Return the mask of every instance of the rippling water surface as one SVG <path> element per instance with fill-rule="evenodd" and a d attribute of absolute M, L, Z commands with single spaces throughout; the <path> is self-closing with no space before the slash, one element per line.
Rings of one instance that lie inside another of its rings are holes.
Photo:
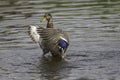
<path fill-rule="evenodd" d="M 120 80 L 120 0 L 62 0 L 58 1 L 52 0 L 0 0 L 0 80 Z M 68 33 L 70 38 L 70 46 L 67 52 L 67 61 L 57 61 L 51 58 L 42 58 L 42 52 L 38 45 L 32 42 L 32 41 L 28 35 L 28 25 L 37 25 L 44 26 L 47 24 L 39 22 L 43 16 L 46 11 L 52 13 L 54 20 L 54 27 L 62 29 Z"/>

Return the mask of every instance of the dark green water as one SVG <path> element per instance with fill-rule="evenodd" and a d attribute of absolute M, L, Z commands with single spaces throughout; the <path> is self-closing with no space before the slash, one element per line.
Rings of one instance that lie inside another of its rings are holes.
<path fill-rule="evenodd" d="M 61 0 L 57 1 L 53 0 L 0 0 L 0 80 L 120 80 L 120 0 Z M 40 21 L 46 11 L 52 13 L 54 20 L 54 25 L 56 28 L 60 28 L 69 33 L 70 41 L 70 46 L 67 52 L 67 61 L 57 61 L 50 57 L 46 59 L 42 57 L 42 52 L 38 45 L 32 42 L 32 41 L 28 35 L 28 25 L 36 25 L 45 26 L 45 23 L 40 23 Z"/>

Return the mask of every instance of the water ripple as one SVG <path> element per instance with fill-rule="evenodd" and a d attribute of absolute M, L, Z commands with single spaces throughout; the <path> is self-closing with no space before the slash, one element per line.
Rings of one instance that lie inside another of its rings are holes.
<path fill-rule="evenodd" d="M 120 1 L 118 0 L 73 0 L 68 0 L 70 1 L 64 0 L 57 1 L 51 0 L 52 1 L 44 0 L 0 0 L 0 79 L 7 80 L 12 80 L 10 79 L 17 80 L 42 80 L 40 79 L 47 80 L 119 80 L 119 76 L 120 70 L 119 71 L 120 61 L 119 56 L 120 50 L 120 19 L 119 15 L 120 11 L 119 7 Z M 28 35 L 28 25 L 37 25 L 44 26 L 46 23 L 39 23 L 45 12 L 51 12 L 53 16 L 54 25 L 56 28 L 60 28 L 67 32 L 70 38 L 70 46 L 67 52 L 68 56 L 66 62 L 58 61 L 48 56 L 48 58 L 41 58 L 42 52 L 38 45 L 34 44 Z"/>

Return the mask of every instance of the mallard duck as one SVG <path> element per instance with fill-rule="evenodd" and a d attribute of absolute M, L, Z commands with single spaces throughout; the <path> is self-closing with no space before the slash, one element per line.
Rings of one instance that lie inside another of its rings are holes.
<path fill-rule="evenodd" d="M 69 40 L 68 36 L 66 32 L 60 29 L 55 29 L 53 28 L 53 24 L 52 15 L 48 13 L 47 14 L 46 13 L 42 19 L 42 23 L 43 22 L 47 21 L 47 25 L 46 28 L 40 27 L 38 29 L 38 26 L 30 26 L 30 30 L 31 28 L 30 32 L 32 36 L 30 36 L 34 42 L 38 42 L 39 43 L 41 48 L 43 51 L 43 55 L 47 54 L 49 52 L 53 55 L 51 56 L 65 58 L 66 56 L 66 51 L 69 45 Z M 39 38 L 39 42 L 38 40 Z M 37 28 L 34 28 L 35 27 Z M 33 34 L 34 33 L 36 34 Z"/>

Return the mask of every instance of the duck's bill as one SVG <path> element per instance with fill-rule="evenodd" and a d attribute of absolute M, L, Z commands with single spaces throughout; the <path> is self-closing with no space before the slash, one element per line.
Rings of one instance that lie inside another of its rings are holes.
<path fill-rule="evenodd" d="M 47 20 L 44 16 L 41 21 L 41 22 L 45 22 Z"/>

